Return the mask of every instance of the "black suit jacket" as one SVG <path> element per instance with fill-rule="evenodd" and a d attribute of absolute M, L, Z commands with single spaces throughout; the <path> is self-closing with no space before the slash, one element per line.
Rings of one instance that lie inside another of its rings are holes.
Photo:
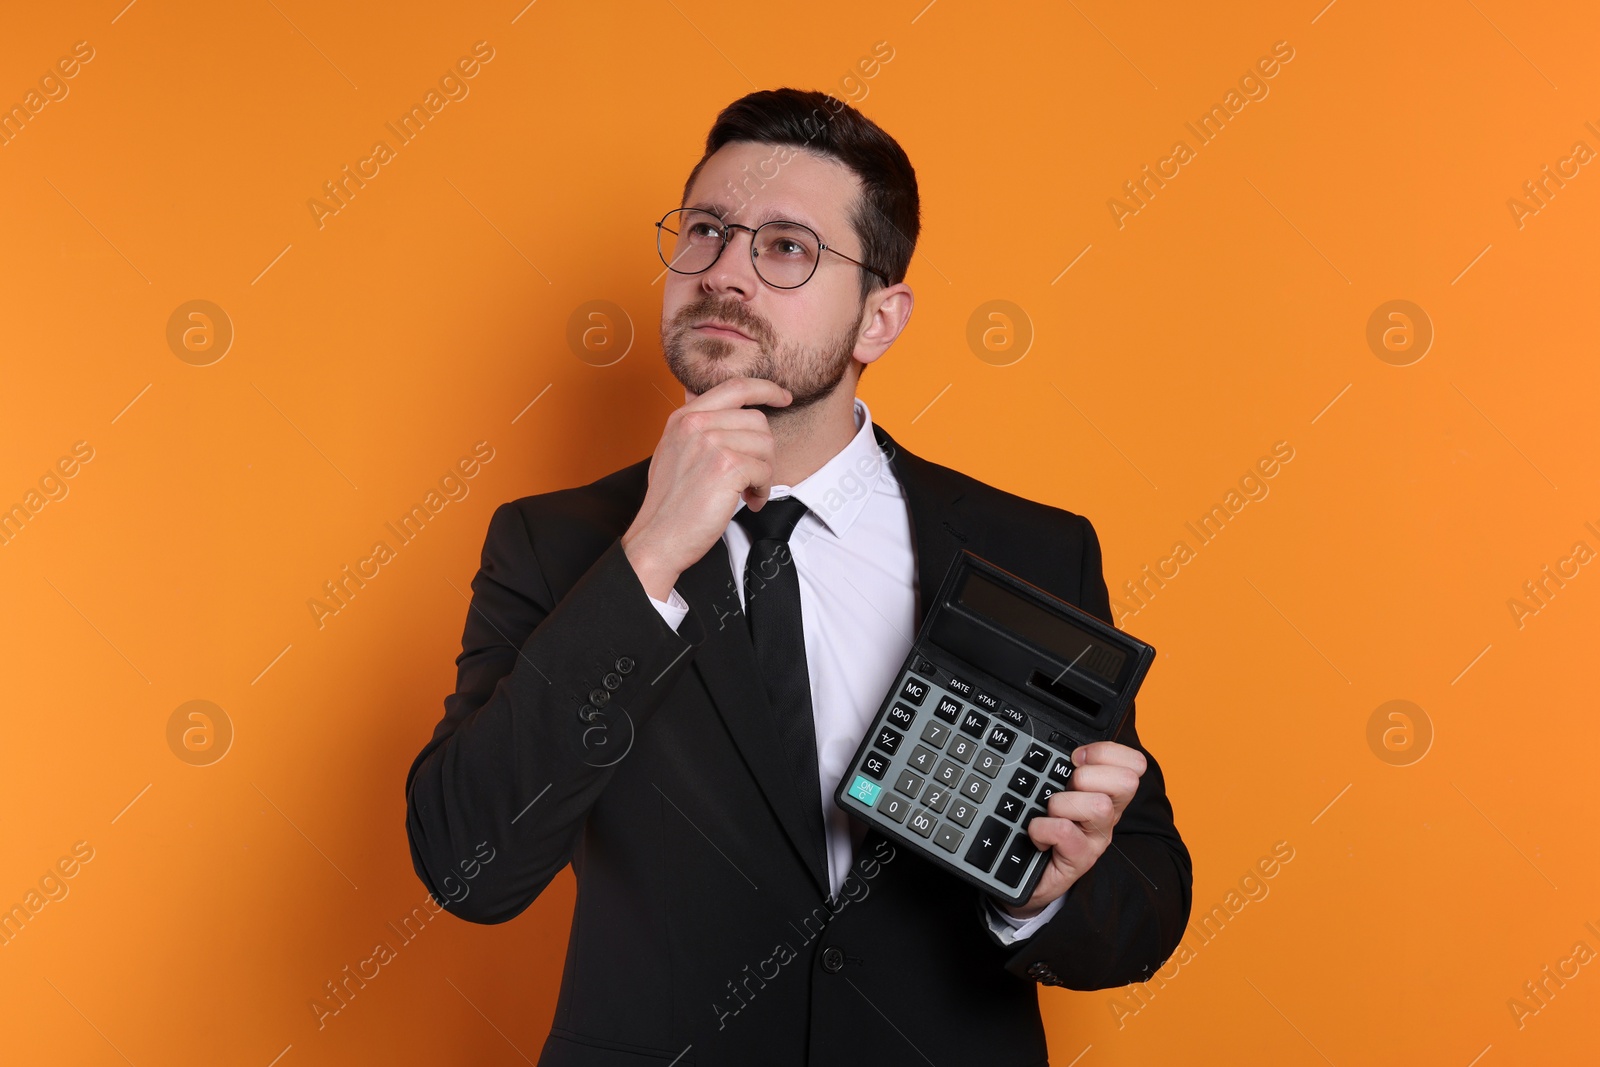
<path fill-rule="evenodd" d="M 1191 866 L 1153 756 L 1105 854 L 1070 889 L 1060 912 L 1027 940 L 1005 947 L 988 929 L 981 892 L 870 831 L 838 900 L 829 900 L 817 798 L 801 795 L 787 766 L 721 539 L 675 585 L 691 609 L 675 633 L 654 608 L 619 542 L 643 503 L 648 459 L 585 485 L 502 504 L 491 518 L 464 632 L 456 690 L 407 777 L 407 830 L 416 873 L 451 914 L 476 923 L 503 923 L 521 913 L 569 861 L 576 876 L 577 896 L 554 1023 L 539 1062 L 545 1067 L 912 1063 L 1030 1067 L 1048 1063 L 1036 989 L 1040 982 L 1088 991 L 1145 979 L 1175 951 L 1191 906 Z M 1082 516 L 1015 496 L 911 454 L 875 425 L 877 441 L 907 493 L 914 528 L 918 626 L 953 557 L 963 546 L 1110 622 L 1096 532 Z M 1143 751 L 1131 711 L 1121 741 Z"/>

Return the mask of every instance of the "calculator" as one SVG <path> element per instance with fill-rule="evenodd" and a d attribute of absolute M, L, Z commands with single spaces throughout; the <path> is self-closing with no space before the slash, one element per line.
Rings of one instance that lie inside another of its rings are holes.
<path fill-rule="evenodd" d="M 840 808 L 931 862 L 1016 907 L 1029 900 L 1050 857 L 1025 832 L 1030 819 L 1043 815 L 1048 797 L 1067 786 L 1074 768 L 1069 755 L 1081 744 L 1116 738 L 1154 656 L 1154 648 L 965 549 L 952 562 L 914 644 L 833 796 Z"/>

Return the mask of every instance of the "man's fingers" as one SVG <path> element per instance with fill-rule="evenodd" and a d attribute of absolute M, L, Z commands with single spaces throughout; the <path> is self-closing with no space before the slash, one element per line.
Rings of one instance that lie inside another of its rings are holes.
<path fill-rule="evenodd" d="M 1122 766 L 1131 769 L 1138 775 L 1142 775 L 1147 768 L 1148 761 L 1143 753 L 1134 748 L 1110 741 L 1096 741 L 1081 747 L 1074 752 L 1072 759 L 1075 765 L 1080 766 L 1095 764 Z"/>
<path fill-rule="evenodd" d="M 727 379 L 685 404 L 682 410 L 704 410 L 741 407 L 758 404 L 786 406 L 792 398 L 788 390 L 767 379 L 741 376 Z"/>
<path fill-rule="evenodd" d="M 1104 793 L 1087 791 L 1077 792 L 1066 790 L 1053 794 L 1046 805 L 1047 817 L 1070 820 L 1081 825 L 1084 829 L 1108 834 L 1114 809 L 1112 798 Z"/>
<path fill-rule="evenodd" d="M 1053 849 L 1063 855 L 1077 868 L 1087 868 L 1097 859 L 1101 848 L 1074 822 L 1067 819 L 1038 816 L 1030 821 L 1027 832 L 1034 844 L 1041 849 Z"/>
<path fill-rule="evenodd" d="M 1126 766 L 1103 764 L 1091 764 L 1077 767 L 1070 780 L 1069 789 L 1106 794 L 1115 797 L 1121 797 L 1126 802 L 1136 793 L 1140 779 L 1139 775 Z"/>

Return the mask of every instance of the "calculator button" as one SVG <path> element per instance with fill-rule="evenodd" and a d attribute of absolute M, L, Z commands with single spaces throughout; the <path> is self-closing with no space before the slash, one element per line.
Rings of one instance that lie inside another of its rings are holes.
<path fill-rule="evenodd" d="M 1025 831 L 1029 824 L 1035 818 L 1047 816 L 1046 810 L 1036 808 L 1029 811 L 1024 818 L 1022 823 L 1022 827 Z"/>
<path fill-rule="evenodd" d="M 985 749 L 977 758 L 973 764 L 973 769 L 989 778 L 994 778 L 1003 766 L 1003 759 L 998 753 Z"/>
<path fill-rule="evenodd" d="M 1057 792 L 1061 791 L 1061 787 L 1050 781 L 1046 781 L 1040 788 L 1035 801 L 1041 805 L 1046 805 L 1051 796 Z"/>
<path fill-rule="evenodd" d="M 874 803 L 882 788 L 858 774 L 847 793 L 869 807 Z"/>
<path fill-rule="evenodd" d="M 964 836 L 962 831 L 945 822 L 939 829 L 934 838 L 935 843 L 947 851 L 954 853 Z"/>
<path fill-rule="evenodd" d="M 976 806 L 958 798 L 951 805 L 948 818 L 964 827 L 969 827 L 978 810 Z"/>
<path fill-rule="evenodd" d="M 1049 764 L 1053 754 L 1050 750 L 1036 743 L 1030 743 L 1027 751 L 1021 760 L 1024 765 L 1036 771 L 1043 772 Z"/>
<path fill-rule="evenodd" d="M 926 838 L 930 836 L 936 826 L 936 819 L 925 810 L 919 809 L 909 820 L 906 825 L 920 836 Z"/>
<path fill-rule="evenodd" d="M 915 721 L 915 712 L 904 704 L 894 703 L 884 718 L 886 722 L 902 730 L 909 730 Z"/>
<path fill-rule="evenodd" d="M 1018 768 L 1013 774 L 1008 783 L 1007 788 L 1019 794 L 1025 798 L 1031 795 L 1039 780 L 1038 776 L 1022 768 Z"/>
<path fill-rule="evenodd" d="M 895 789 L 909 797 L 915 797 L 920 790 L 924 779 L 908 770 L 902 770 L 895 784 Z"/>
<path fill-rule="evenodd" d="M 969 762 L 978 750 L 978 744 L 964 737 L 957 737 L 950 745 L 946 754 L 952 758 L 964 764 Z"/>
<path fill-rule="evenodd" d="M 931 679 L 936 677 L 936 667 L 924 657 L 918 656 L 915 660 L 911 669 L 917 673 Z"/>
<path fill-rule="evenodd" d="M 976 803 L 982 803 L 990 789 L 990 784 L 986 781 L 974 774 L 969 774 L 962 786 L 961 790 L 964 797 Z"/>
<path fill-rule="evenodd" d="M 988 717 L 969 709 L 963 718 L 959 728 L 963 732 L 974 738 L 982 738 L 988 722 Z"/>
<path fill-rule="evenodd" d="M 925 682 L 915 678 L 907 678 L 904 683 L 899 695 L 914 705 L 920 706 L 930 690 Z"/>
<path fill-rule="evenodd" d="M 925 775 L 931 772 L 937 758 L 936 753 L 925 746 L 917 745 L 907 760 L 907 766 Z"/>
<path fill-rule="evenodd" d="M 997 714 L 1001 717 L 1009 721 L 1015 726 L 1022 727 L 1026 725 L 1027 719 L 1024 713 L 1009 704 L 1002 704 Z"/>
<path fill-rule="evenodd" d="M 947 684 L 948 689 L 970 698 L 973 688 L 972 684 L 958 677 L 952 675 Z"/>
<path fill-rule="evenodd" d="M 889 760 L 880 753 L 870 751 L 860 767 L 860 772 L 875 780 L 881 780 L 889 767 Z"/>
<path fill-rule="evenodd" d="M 994 864 L 996 858 L 1010 836 L 1007 825 L 992 817 L 988 817 L 974 835 L 974 839 L 964 858 L 967 863 L 987 873 Z"/>
<path fill-rule="evenodd" d="M 975 690 L 972 695 L 972 699 L 974 703 L 979 705 L 990 711 L 997 711 L 1000 705 L 999 699 L 981 690 Z"/>
<path fill-rule="evenodd" d="M 901 797 L 886 793 L 876 809 L 882 815 L 897 823 L 903 823 L 910 810 L 910 802 Z"/>
<path fill-rule="evenodd" d="M 1015 730 L 997 723 L 990 729 L 986 743 L 991 747 L 1003 753 L 1009 752 L 1016 740 L 1017 734 Z"/>
<path fill-rule="evenodd" d="M 926 724 L 921 734 L 921 739 L 936 748 L 941 748 L 951 733 L 949 727 L 942 723 L 930 719 Z"/>
<path fill-rule="evenodd" d="M 882 726 L 874 742 L 874 746 L 892 755 L 897 749 L 903 735 L 888 726 Z"/>
<path fill-rule="evenodd" d="M 1063 755 L 1058 755 L 1052 762 L 1047 776 L 1065 786 L 1075 767 L 1069 758 Z"/>
<path fill-rule="evenodd" d="M 1025 807 L 1025 802 L 1011 794 L 1007 793 L 1002 795 L 995 805 L 995 813 L 1009 822 L 1015 822 L 1022 813 Z"/>
<path fill-rule="evenodd" d="M 953 786 L 959 780 L 961 773 L 961 766 L 945 759 L 939 765 L 933 776 L 939 783 L 948 786 Z"/>
<path fill-rule="evenodd" d="M 960 716 L 964 706 L 949 696 L 942 696 L 934 710 L 935 714 L 946 722 L 954 724 Z"/>
<path fill-rule="evenodd" d="M 1008 886 L 1015 887 L 1019 885 L 1034 858 L 1040 853 L 1026 833 L 1018 833 L 1013 838 L 995 874 L 996 879 Z"/>
<path fill-rule="evenodd" d="M 928 785 L 921 798 L 921 803 L 931 810 L 937 813 L 943 813 L 950 800 L 952 794 L 950 789 L 935 782 Z"/>

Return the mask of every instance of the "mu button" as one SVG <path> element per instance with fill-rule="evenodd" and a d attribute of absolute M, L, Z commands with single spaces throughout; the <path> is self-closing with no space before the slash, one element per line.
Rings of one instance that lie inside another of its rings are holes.
<path fill-rule="evenodd" d="M 823 969 L 829 973 L 837 973 L 843 968 L 845 959 L 843 951 L 837 947 L 830 946 L 822 951 L 821 962 Z"/>

